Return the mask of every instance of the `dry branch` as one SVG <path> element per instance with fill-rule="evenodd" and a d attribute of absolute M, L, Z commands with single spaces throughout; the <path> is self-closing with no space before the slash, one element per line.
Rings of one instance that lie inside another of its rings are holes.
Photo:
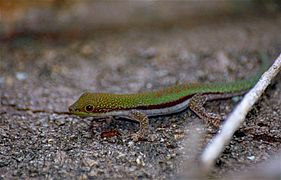
<path fill-rule="evenodd" d="M 245 96 L 235 109 L 230 115 L 225 122 L 222 127 L 222 129 L 219 134 L 217 134 L 208 146 L 207 146 L 202 155 L 201 158 L 203 169 L 207 172 L 212 168 L 216 160 L 224 149 L 225 145 L 227 145 L 231 139 L 234 133 L 244 121 L 247 114 L 252 107 L 265 90 L 270 83 L 272 79 L 276 76 L 281 69 L 281 53 L 278 58 L 277 58 L 272 66 L 265 72 L 257 83 Z"/>

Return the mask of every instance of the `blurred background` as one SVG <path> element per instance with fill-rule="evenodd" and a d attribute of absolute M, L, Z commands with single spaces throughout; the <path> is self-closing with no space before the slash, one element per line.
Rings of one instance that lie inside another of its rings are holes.
<path fill-rule="evenodd" d="M 232 17 L 265 16 L 280 12 L 281 4 L 281 0 L 227 0 L 219 1 L 215 0 L 189 1 L 107 1 L 83 0 L 84 1 L 69 0 L 45 0 L 41 1 L 9 0 L 0 0 L 0 9 L 1 13 L 0 20 L 0 40 L 7 40 L 7 39 L 26 35 L 56 37 L 61 36 L 70 38 L 75 37 L 84 37 L 97 31 L 112 30 L 118 30 L 126 28 L 134 28 L 155 27 L 159 26 L 163 27 L 169 27 L 177 25 L 185 25 L 192 26 L 207 22 L 214 23 L 223 19 Z"/>
<path fill-rule="evenodd" d="M 137 68 L 136 64 L 142 68 L 148 64 L 153 65 L 154 60 L 159 66 L 155 68 L 170 72 L 172 76 L 176 74 L 171 68 L 161 66 L 171 59 L 180 60 L 168 66 L 179 66 L 183 71 L 189 68 L 180 65 L 192 57 L 199 60 L 206 54 L 216 54 L 232 52 L 253 51 L 260 49 L 266 49 L 273 52 L 281 45 L 278 29 L 280 25 L 280 13 L 281 5 L 280 0 L 232 0 L 218 1 L 214 0 L 190 1 L 134 1 L 56 0 L 31 1 L 19 0 L 0 0 L 0 32 L 1 60 L 10 63 L 1 63 L 0 71 L 3 75 L 0 79 L 0 84 L 12 84 L 18 73 L 21 79 L 27 77 L 28 72 L 40 78 L 44 76 L 52 82 L 58 81 L 57 73 L 72 80 L 72 85 L 86 89 L 94 90 L 105 87 L 112 86 L 112 83 L 101 83 L 106 75 L 102 72 L 111 72 L 119 68 L 131 75 L 135 70 L 130 71 L 124 66 Z M 139 72 L 142 76 L 136 75 L 131 81 L 139 80 L 137 87 L 132 86 L 132 91 L 138 91 L 143 85 L 140 81 L 149 81 L 160 76 L 150 73 L 150 78 L 143 76 L 144 72 Z M 155 86 L 175 83 L 175 79 L 179 79 L 180 82 L 194 79 L 184 75 L 180 77 L 171 77 Z M 124 82 L 129 80 L 118 80 L 124 78 L 124 73 L 113 81 Z M 116 84 L 116 88 L 111 88 L 110 91 L 121 91 L 120 84 Z M 87 74 L 96 72 L 95 78 L 88 78 Z M 78 79 L 79 74 L 84 72 L 83 79 Z M 86 69 L 94 65 L 93 69 Z M 34 68 L 29 67 L 30 62 Z M 218 78 L 209 78 L 208 80 L 217 79 Z"/>

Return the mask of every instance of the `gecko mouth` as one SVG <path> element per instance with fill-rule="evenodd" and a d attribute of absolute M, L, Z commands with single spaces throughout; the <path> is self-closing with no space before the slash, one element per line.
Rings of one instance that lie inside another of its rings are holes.
<path fill-rule="evenodd" d="M 91 117 L 89 116 L 94 117 L 99 117 L 103 115 L 98 113 L 94 113 L 86 112 L 84 111 L 75 107 L 75 105 L 70 105 L 68 109 L 70 114 L 76 115 L 82 117 Z"/>
<path fill-rule="evenodd" d="M 78 110 L 76 109 L 72 106 L 68 106 L 70 107 L 68 109 L 70 113 L 72 113 Z"/>
<path fill-rule="evenodd" d="M 76 108 L 74 107 L 76 106 L 71 105 L 71 107 L 70 105 L 68 109 L 71 114 L 77 115 L 81 116 L 79 115 L 87 115 L 87 113 L 83 112 Z"/>
<path fill-rule="evenodd" d="M 68 109 L 70 113 L 75 114 L 80 113 L 84 113 L 78 109 L 73 105 L 71 105 L 71 107 L 70 105 Z"/>
<path fill-rule="evenodd" d="M 81 117 L 85 117 L 94 116 L 92 114 L 82 111 L 76 108 L 72 105 L 68 108 L 68 109 L 71 114 L 76 115 Z"/>
<path fill-rule="evenodd" d="M 74 115 L 77 115 L 83 117 L 87 117 L 92 116 L 88 113 L 80 111 L 77 109 L 72 109 L 68 111 L 70 112 L 70 113 Z"/>

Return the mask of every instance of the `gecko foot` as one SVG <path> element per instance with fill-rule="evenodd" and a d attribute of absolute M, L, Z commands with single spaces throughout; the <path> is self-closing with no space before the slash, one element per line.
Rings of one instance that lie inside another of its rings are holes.
<path fill-rule="evenodd" d="M 134 142 L 145 140 L 147 140 L 147 139 L 143 133 L 137 132 L 133 134 L 132 133 L 131 137 Z"/>
<path fill-rule="evenodd" d="M 146 139 L 147 134 L 148 136 L 149 128 L 149 121 L 147 115 L 141 112 L 136 110 L 132 110 L 130 113 L 130 119 L 134 120 L 140 123 L 140 127 L 139 131 L 138 131 L 134 134 L 132 135 L 133 141 L 137 141 Z"/>
<path fill-rule="evenodd" d="M 205 108 L 203 107 L 207 100 L 212 99 L 212 96 L 210 95 L 195 94 L 191 99 L 189 104 L 189 108 L 198 116 L 206 122 L 206 123 L 211 125 L 217 128 L 219 128 L 222 117 L 216 114 L 212 113 L 210 113 L 206 112 Z"/>

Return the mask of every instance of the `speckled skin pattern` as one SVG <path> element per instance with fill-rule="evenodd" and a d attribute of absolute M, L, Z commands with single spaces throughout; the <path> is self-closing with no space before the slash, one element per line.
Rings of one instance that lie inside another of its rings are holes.
<path fill-rule="evenodd" d="M 112 111 L 117 111 L 135 109 L 157 109 L 175 105 L 182 102 L 196 94 L 221 94 L 223 99 L 224 98 L 223 94 L 228 93 L 233 93 L 245 91 L 252 87 L 256 82 L 264 70 L 267 66 L 267 62 L 265 62 L 264 58 L 261 58 L 263 63 L 259 73 L 251 78 L 227 83 L 223 82 L 215 83 L 191 83 L 173 86 L 155 91 L 132 94 L 121 94 L 101 93 L 97 93 L 85 92 L 74 104 L 69 107 L 71 113 L 79 115 L 84 115 L 80 113 L 86 113 L 89 115 L 96 115 Z M 87 110 L 88 104 L 92 107 Z"/>

